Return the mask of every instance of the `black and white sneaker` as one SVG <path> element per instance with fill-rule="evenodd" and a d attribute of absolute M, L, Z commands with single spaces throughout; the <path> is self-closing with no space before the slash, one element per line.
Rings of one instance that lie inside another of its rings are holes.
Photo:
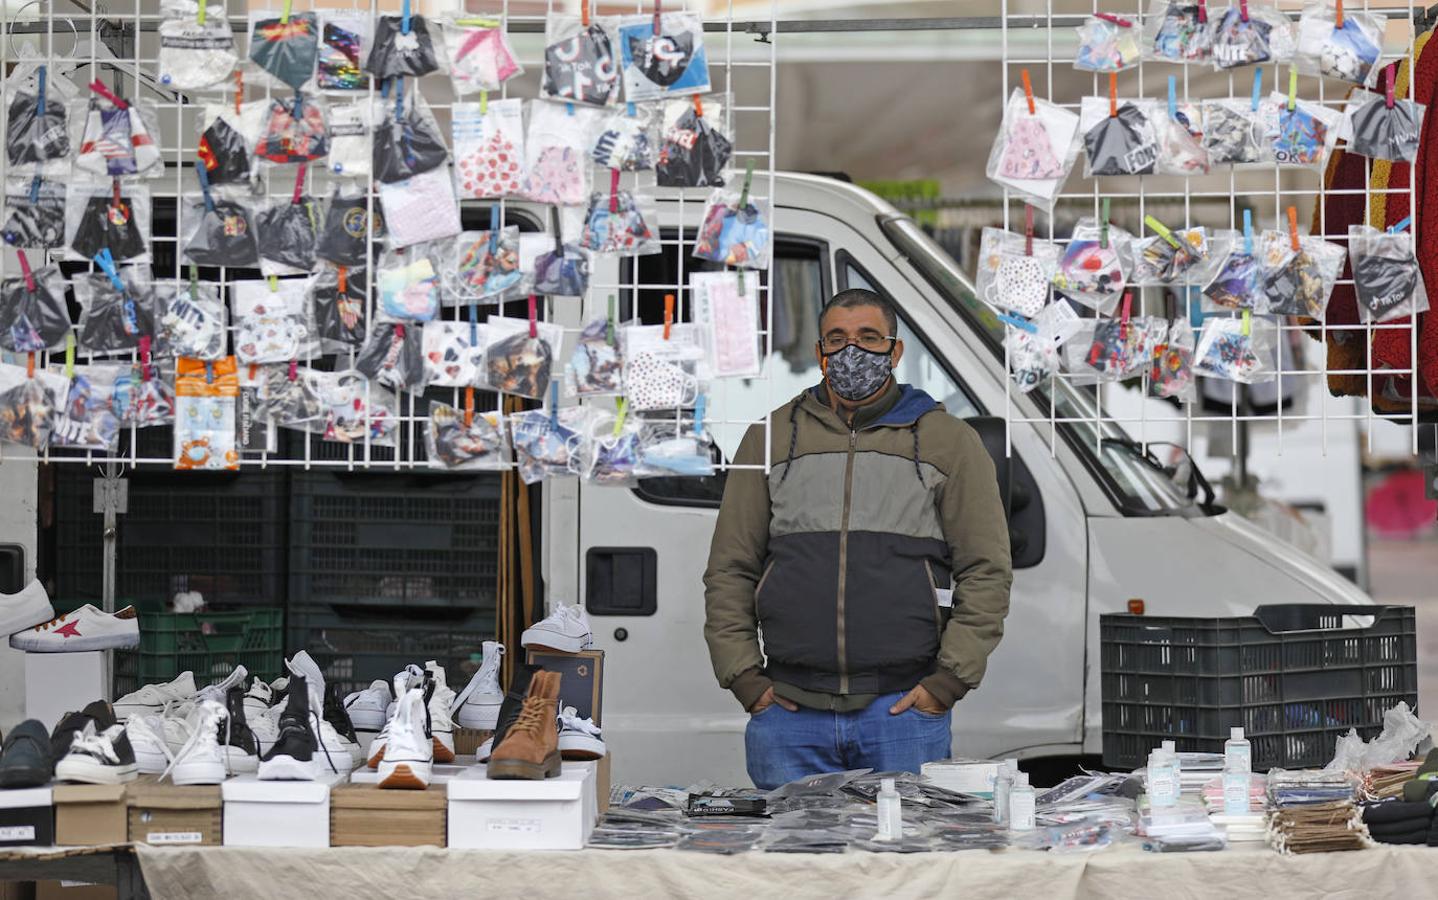
<path fill-rule="evenodd" d="M 287 780 L 314 781 L 321 769 L 316 759 L 317 739 L 312 729 L 309 693 L 303 677 L 292 675 L 288 687 L 286 705 L 279 718 L 277 740 L 259 761 L 258 776 L 260 780 Z"/>
<path fill-rule="evenodd" d="M 245 694 L 243 686 L 237 685 L 228 689 L 225 700 L 227 714 L 217 727 L 217 740 L 226 764 L 226 771 L 233 774 L 253 773 L 257 771 L 259 756 L 257 739 L 248 724 L 245 709 Z"/>
<path fill-rule="evenodd" d="M 92 721 L 74 738 L 69 751 L 55 766 L 55 780 L 80 783 L 105 785 L 126 783 L 134 780 L 138 774 L 136 759 L 123 725 L 113 724 L 98 732 Z"/>

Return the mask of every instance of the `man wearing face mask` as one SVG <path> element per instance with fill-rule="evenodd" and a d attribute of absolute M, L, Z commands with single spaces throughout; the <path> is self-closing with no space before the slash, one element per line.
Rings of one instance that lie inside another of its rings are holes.
<path fill-rule="evenodd" d="M 748 775 L 765 790 L 807 775 L 858 768 L 918 771 L 922 763 L 949 756 L 951 707 L 982 680 L 987 658 L 1001 640 L 1012 578 L 1007 526 L 992 461 L 976 433 L 923 391 L 897 382 L 892 371 L 904 353 L 893 306 L 874 292 L 852 289 L 838 293 L 822 311 L 816 353 L 825 379 L 773 413 L 765 473 L 766 429 L 750 427 L 735 457 L 728 475 L 706 573 L 706 636 L 716 677 L 751 714 L 745 736 Z"/>

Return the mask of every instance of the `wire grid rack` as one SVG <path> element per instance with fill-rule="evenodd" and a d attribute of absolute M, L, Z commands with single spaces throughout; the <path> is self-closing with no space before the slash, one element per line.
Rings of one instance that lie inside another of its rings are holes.
<path fill-rule="evenodd" d="M 22 61 L 45 64 L 50 77 L 70 77 L 78 87 L 98 78 L 122 96 L 153 104 L 160 120 L 159 144 L 166 172 L 144 182 L 154 203 L 174 203 L 173 225 L 151 229 L 154 279 L 188 283 L 189 266 L 182 258 L 180 242 L 192 226 L 181 198 L 197 196 L 200 189 L 194 169 L 205 103 L 234 103 L 236 86 L 233 79 L 200 91 L 179 92 L 158 83 L 158 27 L 164 19 L 157 0 L 32 0 L 0 21 L 0 68 Z M 724 97 L 722 116 L 735 144 L 726 186 L 738 184 L 750 162 L 755 167 L 750 198 L 768 203 L 770 235 L 775 234 L 777 0 L 743 3 L 745 17 L 736 19 L 735 0 L 663 3 L 664 13 L 685 11 L 703 14 L 712 95 Z M 424 433 L 432 398 L 463 408 L 463 388 L 428 388 L 423 394 L 402 391 L 389 394 L 398 422 L 395 447 L 376 445 L 368 434 L 357 444 L 331 442 L 301 431 L 282 429 L 274 450 L 243 453 L 241 469 L 286 466 L 405 471 L 427 468 Z M 594 17 L 655 13 L 661 5 L 643 0 L 439 0 L 434 10 L 416 0 L 414 13 L 499 18 L 525 71 L 489 99 L 536 98 L 543 57 L 545 22 L 550 14 L 580 15 L 583 4 Z M 665 253 L 677 254 L 679 276 L 674 284 L 639 283 L 639 265 L 594 263 L 588 290 L 582 299 L 539 297 L 539 320 L 567 322 L 565 347 L 556 349 L 555 361 L 565 360 L 584 320 L 607 313 L 610 295 L 618 297 L 618 322 L 639 319 L 639 290 L 675 293 L 675 322 L 692 321 L 693 310 L 686 279 L 695 228 L 681 226 L 661 239 Z M 126 427 L 114 452 L 49 447 L 38 456 L 43 462 L 171 467 L 167 429 Z M 551 223 L 547 207 L 515 200 L 460 200 L 464 229 L 487 230 L 494 205 L 503 224 L 541 231 Z M 621 189 L 658 198 L 684 223 L 701 214 L 712 188 L 658 188 L 654 171 L 622 173 Z M 445 73 L 404 80 L 410 97 L 422 93 L 448 145 L 453 105 L 477 96 L 455 98 Z M 293 0 L 292 11 L 351 12 L 398 15 L 401 1 Z M 297 166 L 263 164 L 258 201 L 293 196 Z M 770 269 L 748 274 L 758 282 L 760 338 L 765 370 L 756 380 L 768 381 Z M 251 11 L 233 2 L 222 11 L 235 35 L 235 52 L 247 67 Z M 769 425 L 768 419 L 725 418 L 722 384 L 715 382 L 704 420 L 711 425 Z M 329 196 L 338 180 L 319 162 L 308 165 L 304 191 L 317 199 Z M 244 101 L 291 96 L 245 71 Z M 369 78 L 369 89 L 320 96 L 330 104 L 382 99 L 380 84 Z M 205 268 L 201 281 L 217 285 L 226 306 L 237 278 L 232 270 Z M 476 391 L 475 415 L 502 414 L 502 397 L 483 389 Z M 503 305 L 479 304 L 479 321 L 491 314 L 526 315 L 524 298 Z M 138 354 L 90 354 L 77 348 L 74 362 L 139 362 Z M 375 323 L 377 296 L 370 277 L 364 283 L 366 322 Z M 0 255 L 0 278 L 19 275 L 18 258 L 8 249 Z M 468 322 L 468 307 L 444 306 L 441 318 Z M 63 352 L 37 353 L 38 366 L 62 366 Z M 683 411 L 643 413 L 645 419 L 691 420 Z M 358 348 L 336 357 L 333 369 L 353 368 Z M 564 209 L 566 235 L 584 210 Z M 608 187 L 608 171 L 594 167 L 592 185 Z M 282 3 L 254 0 L 252 9 L 279 12 Z M 372 212 L 379 192 L 373 181 L 364 185 Z M 64 248 L 54 248 L 35 267 L 63 257 Z M 9 176 L 7 159 L 0 153 L 0 184 Z M 371 232 L 369 258 L 377 263 L 380 254 Z M 206 15 L 213 23 L 220 2 L 211 2 Z M 0 116 L 0 142 L 9 122 Z M 368 124 L 370 135 L 379 123 L 377 114 Z M 388 390 L 371 382 L 369 393 Z"/>
<path fill-rule="evenodd" d="M 1125 430 L 1142 445 L 1169 440 L 1173 425 L 1182 430 L 1184 446 L 1193 447 L 1196 429 L 1227 424 L 1234 449 L 1245 445 L 1239 431 L 1259 422 L 1275 429 L 1280 454 L 1287 433 L 1316 422 L 1324 455 L 1329 448 L 1330 424 L 1362 422 L 1372 451 L 1376 424 L 1406 429 L 1409 454 L 1418 455 L 1421 424 L 1419 396 L 1417 315 L 1384 323 L 1306 325 L 1286 316 L 1277 318 L 1279 343 L 1315 330 L 1326 347 L 1330 333 L 1344 331 L 1365 342 L 1364 366 L 1354 369 L 1329 369 L 1325 358 L 1317 366 L 1303 365 L 1301 352 L 1286 362 L 1280 349 L 1275 375 L 1279 398 L 1299 384 L 1323 394 L 1317 411 L 1286 411 L 1281 400 L 1271 409 L 1254 409 L 1243 386 L 1231 381 L 1227 411 L 1206 413 L 1191 401 L 1169 419 L 1160 419 L 1146 400 L 1135 413 L 1113 415 L 1104 406 L 1106 384 L 1093 392 L 1076 387 L 1076 374 L 1055 370 L 1052 384 L 1025 396 L 1008 381 L 1004 414 L 1009 425 L 1026 422 L 1047 431 L 1051 450 L 1056 448 L 1061 425 L 1082 427 L 1097 445 Z M 1408 195 L 1414 248 L 1424 237 L 1411 176 L 1407 188 L 1373 188 L 1371 167 L 1365 167 L 1364 190 L 1326 190 L 1323 166 L 1317 169 L 1254 165 L 1215 164 L 1207 175 L 1095 177 L 1083 180 L 1076 170 L 1059 194 L 1044 234 L 1044 211 L 1035 211 L 1035 236 L 1066 244 L 1054 234 L 1054 219 L 1084 215 L 1099 218 L 1103 199 L 1136 212 L 1121 224 L 1139 238 L 1145 234 L 1144 217 L 1152 211 L 1170 228 L 1198 226 L 1242 230 L 1243 209 L 1252 209 L 1254 236 L 1265 228 L 1287 230 L 1287 207 L 1298 206 L 1300 234 L 1316 202 L 1321 228 L 1311 234 L 1346 243 L 1347 233 L 1329 232 L 1324 199 L 1335 194 Z M 1109 76 L 1073 69 L 1074 29 L 1086 20 L 1085 13 L 1106 13 L 1130 19 L 1139 30 L 1151 11 L 1150 0 L 1003 0 L 997 23 L 1002 50 L 1001 93 L 1006 99 L 1028 69 L 1035 94 L 1078 112 L 1079 101 L 1061 102 L 1054 96 L 1088 81 L 1091 96 L 1106 96 Z M 1196 82 L 1214 80 L 1211 61 L 1179 63 L 1144 59 L 1118 76 L 1118 98 L 1166 98 L 1169 76 L 1176 76 L 1178 102 L 1196 102 L 1217 97 L 1247 98 L 1252 95 L 1255 66 L 1226 70 L 1220 91 L 1200 90 Z M 1425 4 L 1400 0 L 1348 0 L 1345 12 L 1380 12 L 1388 17 L 1389 29 L 1378 63 L 1380 92 L 1383 66 L 1411 57 L 1419 33 L 1411 24 L 1425 20 Z M 1405 412 L 1376 412 L 1363 397 L 1361 412 L 1326 396 L 1328 375 L 1362 376 L 1370 399 L 1393 377 L 1408 377 L 1413 383 Z M 1297 97 L 1342 110 L 1349 86 L 1337 80 L 1299 75 Z M 1377 367 L 1371 350 L 1375 333 L 1398 330 L 1408 338 L 1409 368 Z M 1164 287 L 1133 286 L 1133 315 L 1165 315 Z M 1004 188 L 1002 206 L 1004 228 L 1022 233 L 1025 226 L 1024 201 Z M 1281 62 L 1262 65 L 1264 92 L 1283 91 L 1290 81 L 1289 64 Z M 1185 320 L 1200 302 L 1196 290 L 1185 290 L 1174 314 Z M 1280 9 L 1296 23 L 1302 2 L 1281 2 Z M 1148 366 L 1141 371 L 1143 397 L 1150 391 Z M 1227 4 L 1208 3 L 1210 22 Z M 1416 101 L 1412 77 L 1403 96 Z"/>

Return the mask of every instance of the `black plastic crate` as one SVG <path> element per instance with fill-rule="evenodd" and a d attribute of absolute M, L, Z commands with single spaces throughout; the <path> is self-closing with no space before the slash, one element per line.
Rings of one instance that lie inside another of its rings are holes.
<path fill-rule="evenodd" d="M 500 482 L 497 472 L 457 477 L 414 477 L 397 474 L 348 476 L 328 472 L 302 472 L 294 475 L 291 514 L 290 596 L 296 603 L 375 607 L 494 609 L 497 580 Z"/>
<path fill-rule="evenodd" d="M 1166 739 L 1175 740 L 1179 750 L 1220 752 L 1232 726 L 1241 726 L 1251 743 L 1254 769 L 1320 767 L 1332 758 L 1336 739 L 1354 727 L 1366 740 L 1381 731 L 1383 712 L 1402 700 L 1417 707 L 1416 616 L 1413 607 L 1294 604 L 1259 606 L 1251 617 L 1189 618 L 1118 614 L 1100 616 L 1103 755 L 1105 766 L 1134 769 L 1145 764 L 1149 751 Z"/>
<path fill-rule="evenodd" d="M 417 621 L 409 617 L 381 616 L 344 616 L 325 609 L 292 611 L 289 620 L 289 655 L 306 649 L 324 671 L 327 683 L 338 683 L 346 693 L 364 688 L 377 678 L 389 682 L 406 664 L 435 660 L 445 668 L 448 685 L 459 691 L 477 670 L 483 641 L 494 639 L 493 616 L 477 613 L 460 620 Z"/>

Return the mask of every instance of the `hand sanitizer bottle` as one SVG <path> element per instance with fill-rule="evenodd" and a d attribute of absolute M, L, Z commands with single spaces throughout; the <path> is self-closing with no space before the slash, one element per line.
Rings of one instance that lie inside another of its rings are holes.
<path fill-rule="evenodd" d="M 881 789 L 877 796 L 878 806 L 878 829 L 874 840 L 885 841 L 901 841 L 903 831 L 902 820 L 901 798 L 896 789 L 894 778 L 882 778 Z"/>
<path fill-rule="evenodd" d="M 1226 757 L 1223 779 L 1224 814 L 1230 816 L 1247 815 L 1250 811 L 1250 772 L 1242 759 L 1236 755 Z"/>
<path fill-rule="evenodd" d="M 1008 824 L 1010 829 L 1016 831 L 1027 831 L 1035 829 L 1035 791 L 1029 784 L 1028 773 L 1018 772 L 1013 777 L 1015 782 L 1010 790 Z"/>
<path fill-rule="evenodd" d="M 1008 819 L 1009 802 L 1014 775 L 1018 772 L 1017 759 L 1005 759 L 999 766 L 995 781 L 993 795 L 993 819 L 998 824 L 1006 824 Z"/>
<path fill-rule="evenodd" d="M 1230 732 L 1231 736 L 1224 746 L 1225 772 L 1233 760 L 1238 760 L 1245 771 L 1252 772 L 1251 755 L 1251 745 L 1244 735 L 1244 729 L 1240 727 L 1231 727 Z"/>
<path fill-rule="evenodd" d="M 1165 740 L 1160 743 L 1167 757 L 1167 761 L 1172 771 L 1174 788 L 1175 802 L 1179 799 L 1182 789 L 1181 766 L 1175 740 Z"/>
<path fill-rule="evenodd" d="M 1170 761 L 1170 754 L 1165 750 L 1161 748 L 1151 751 L 1147 769 L 1147 789 L 1150 805 L 1155 808 L 1174 806 L 1178 801 L 1178 783 L 1176 773 Z"/>

